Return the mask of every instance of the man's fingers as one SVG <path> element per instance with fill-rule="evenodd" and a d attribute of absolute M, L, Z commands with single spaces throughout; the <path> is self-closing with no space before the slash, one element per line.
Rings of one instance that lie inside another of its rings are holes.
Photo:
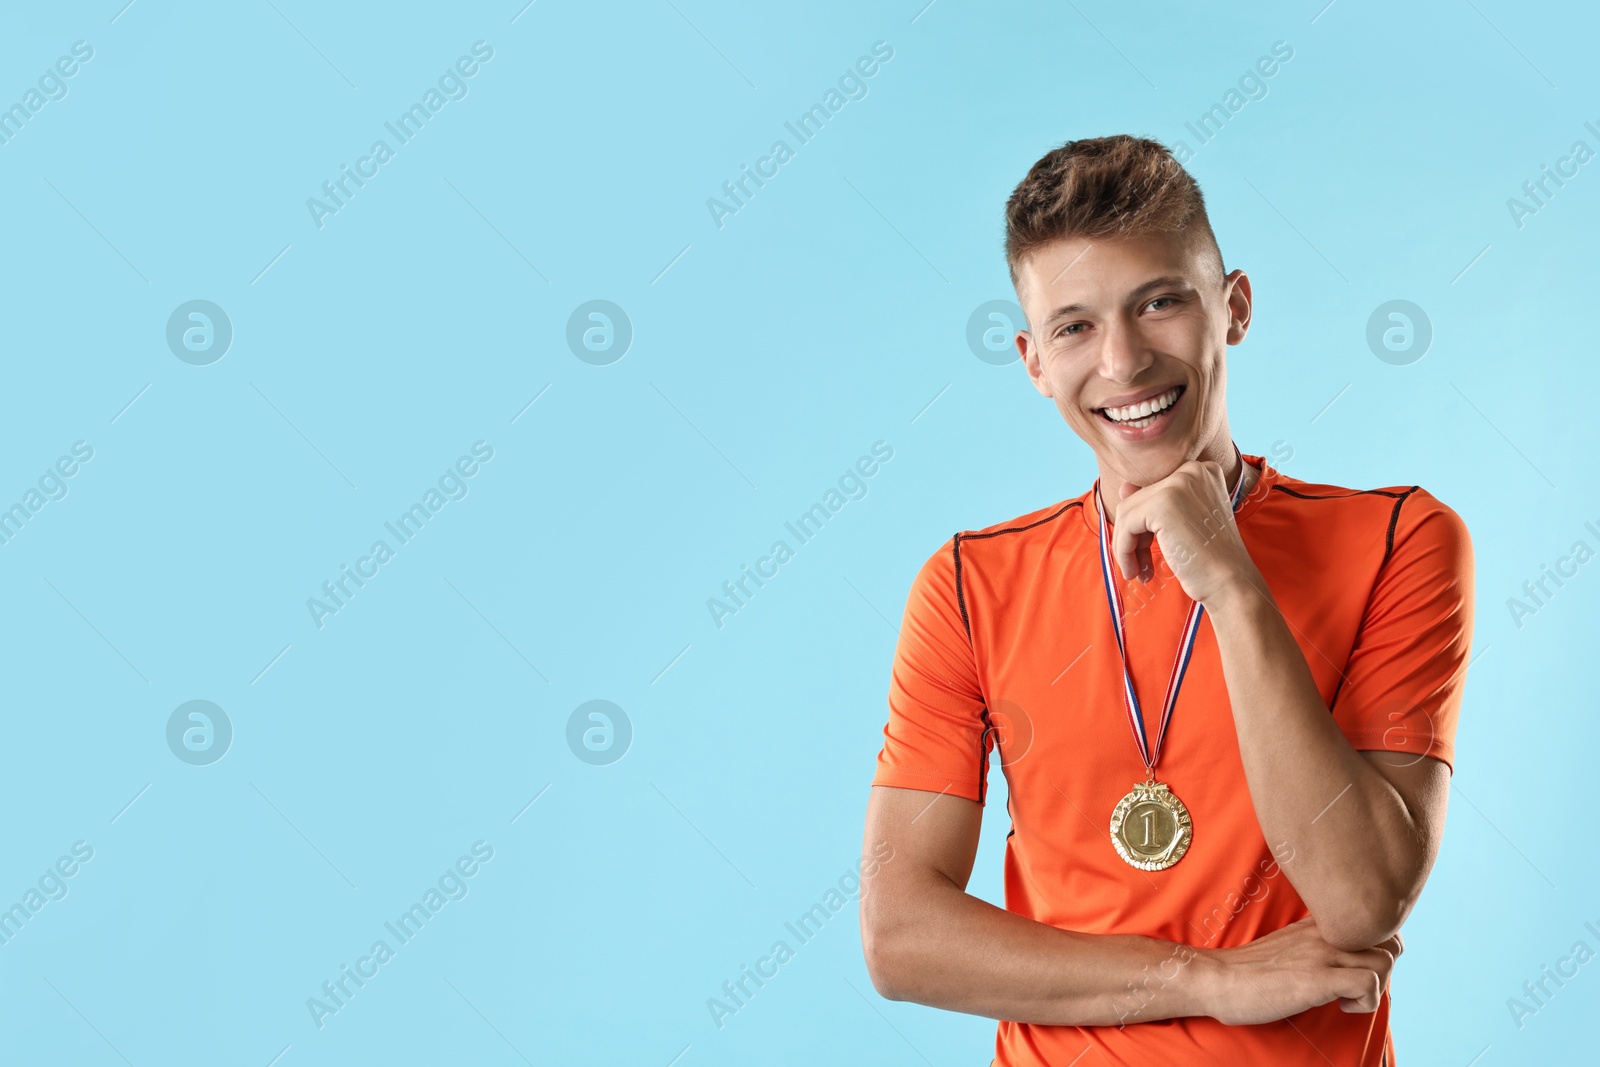
<path fill-rule="evenodd" d="M 1119 525 L 1114 540 L 1113 549 L 1124 580 L 1142 577 L 1150 557 L 1148 546 L 1154 535 L 1144 532 L 1133 532 L 1132 516 Z"/>
<path fill-rule="evenodd" d="M 1112 533 L 1112 551 L 1123 580 L 1133 579 L 1139 572 L 1137 526 L 1132 508 L 1126 505 L 1127 499 L 1139 491 L 1141 487 L 1126 481 L 1119 489 L 1119 505 L 1116 512 L 1117 522 Z"/>
<path fill-rule="evenodd" d="M 1152 547 L 1156 539 L 1138 508 L 1128 503 L 1128 499 L 1138 490 L 1129 483 L 1122 487 L 1123 499 L 1117 513 L 1117 520 L 1112 533 L 1112 552 L 1124 580 L 1154 578 Z"/>
<path fill-rule="evenodd" d="M 1142 579 L 1148 574 L 1153 574 L 1153 565 L 1149 545 L 1154 535 L 1144 534 L 1129 538 L 1131 543 L 1126 547 L 1117 549 L 1115 553 L 1119 568 L 1125 580 Z"/>
<path fill-rule="evenodd" d="M 1349 961 L 1339 965 L 1365 977 L 1360 980 L 1376 979 L 1375 992 L 1359 997 L 1357 1005 L 1346 1006 L 1341 1004 L 1345 1011 L 1375 1012 L 1379 1000 L 1388 989 L 1396 954 L 1394 950 L 1394 937 L 1382 943 L 1358 952 L 1345 954 Z"/>
<path fill-rule="evenodd" d="M 1334 991 L 1339 994 L 1339 1005 L 1341 1010 L 1348 1013 L 1370 1013 L 1376 1011 L 1381 1002 L 1382 984 L 1376 972 L 1363 968 L 1334 968 L 1345 973 L 1337 976 Z"/>
<path fill-rule="evenodd" d="M 1338 952 L 1336 965 L 1350 968 L 1374 970 L 1379 967 L 1392 967 L 1395 958 L 1391 940 L 1365 949 L 1352 952 Z"/>
<path fill-rule="evenodd" d="M 1367 998 L 1340 998 L 1338 1002 L 1341 1010 L 1347 1013 L 1371 1013 L 1377 1010 L 1377 1006 L 1381 1001 L 1371 1000 Z"/>
<path fill-rule="evenodd" d="M 1388 971 L 1383 975 L 1381 985 L 1383 991 L 1387 991 L 1389 986 L 1393 968 L 1395 962 L 1403 951 L 1403 942 L 1398 933 L 1374 948 L 1386 953 L 1389 957 L 1389 964 Z"/>
<path fill-rule="evenodd" d="M 1117 523 L 1112 536 L 1112 551 L 1121 575 L 1125 580 L 1131 579 L 1136 575 L 1139 564 L 1137 553 L 1138 537 L 1132 531 L 1131 517 L 1122 517 L 1124 521 Z"/>

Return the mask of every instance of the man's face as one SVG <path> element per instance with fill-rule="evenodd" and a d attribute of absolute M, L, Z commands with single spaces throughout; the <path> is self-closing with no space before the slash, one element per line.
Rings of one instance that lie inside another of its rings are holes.
<path fill-rule="evenodd" d="M 1042 394 L 1052 399 L 1072 430 L 1094 450 L 1104 467 L 1139 485 L 1152 484 L 1203 453 L 1222 434 L 1227 455 L 1211 457 L 1231 462 L 1225 407 L 1225 349 L 1245 338 L 1250 316 L 1250 284 L 1242 270 L 1221 277 L 1206 245 L 1177 235 L 1089 239 L 1065 237 L 1040 249 L 1018 267 L 1019 299 L 1031 328 L 1018 333 L 1016 342 L 1032 381 Z"/>

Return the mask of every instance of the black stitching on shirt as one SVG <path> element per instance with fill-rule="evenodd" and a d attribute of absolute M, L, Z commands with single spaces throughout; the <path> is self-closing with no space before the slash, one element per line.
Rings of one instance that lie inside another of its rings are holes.
<path fill-rule="evenodd" d="M 1301 492 L 1280 484 L 1274 484 L 1271 489 L 1297 498 L 1310 500 L 1333 499 L 1344 499 L 1352 496 L 1368 494 L 1383 495 L 1393 497 L 1403 497 L 1416 490 L 1416 486 L 1402 492 L 1379 489 L 1357 490 L 1350 490 L 1340 494 L 1313 495 Z"/>
<path fill-rule="evenodd" d="M 986 704 L 980 711 L 980 716 L 985 725 L 985 729 L 980 736 L 979 753 L 980 766 L 979 771 L 979 796 L 978 800 L 980 804 L 984 802 L 986 795 L 988 760 L 988 753 L 987 738 L 994 730 Z"/>
<path fill-rule="evenodd" d="M 961 577 L 961 566 L 960 549 L 961 533 L 957 532 L 952 539 L 952 544 L 954 559 L 956 593 L 962 621 L 970 643 L 971 639 L 971 629 L 964 598 L 964 594 Z"/>
<path fill-rule="evenodd" d="M 966 535 L 967 539 L 982 538 L 997 536 L 1001 534 L 1024 531 L 1054 520 L 1067 510 L 1073 507 L 1082 506 L 1083 502 L 1075 499 L 1064 504 L 1060 509 L 1048 516 L 1026 525 L 979 533 L 970 533 Z"/>
<path fill-rule="evenodd" d="M 1421 488 L 1414 485 L 1397 499 L 1393 508 L 1386 537 L 1386 545 L 1383 566 L 1387 565 L 1392 551 L 1394 536 L 1401 508 L 1410 495 Z"/>

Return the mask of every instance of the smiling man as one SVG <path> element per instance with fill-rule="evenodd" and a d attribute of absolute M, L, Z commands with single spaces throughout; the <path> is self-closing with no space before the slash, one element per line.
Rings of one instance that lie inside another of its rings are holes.
<path fill-rule="evenodd" d="M 994 1065 L 1394 1064 L 1388 977 L 1441 838 L 1472 627 L 1472 548 L 1455 512 L 1416 485 L 1361 490 L 1294 479 L 1234 444 L 1226 408 L 1226 348 L 1244 341 L 1253 313 L 1249 278 L 1225 269 L 1196 183 L 1158 142 L 1119 136 L 1069 142 L 1039 159 L 1007 203 L 1007 258 L 1028 325 L 1015 339 L 1030 381 L 1093 452 L 1099 474 L 1091 489 L 1002 523 L 953 535 L 926 559 L 913 580 L 890 679 L 889 713 L 866 816 L 867 851 L 886 841 L 897 855 L 863 889 L 860 920 L 869 975 L 883 996 L 999 1019 Z M 1008 786 L 1003 910 L 968 894 L 993 750 Z"/>

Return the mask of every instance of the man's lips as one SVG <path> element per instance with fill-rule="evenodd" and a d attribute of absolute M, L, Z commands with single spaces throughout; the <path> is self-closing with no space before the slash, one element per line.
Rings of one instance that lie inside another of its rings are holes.
<path fill-rule="evenodd" d="M 1186 393 L 1186 385 L 1179 383 L 1149 389 L 1115 398 L 1100 406 L 1090 410 L 1111 422 L 1127 422 L 1154 414 L 1164 414 L 1171 411 Z M 1164 407 L 1146 412 L 1142 415 L 1134 414 L 1140 404 L 1156 401 L 1169 397 Z M 1110 413 L 1114 410 L 1120 413 L 1120 418 L 1112 418 Z"/>

